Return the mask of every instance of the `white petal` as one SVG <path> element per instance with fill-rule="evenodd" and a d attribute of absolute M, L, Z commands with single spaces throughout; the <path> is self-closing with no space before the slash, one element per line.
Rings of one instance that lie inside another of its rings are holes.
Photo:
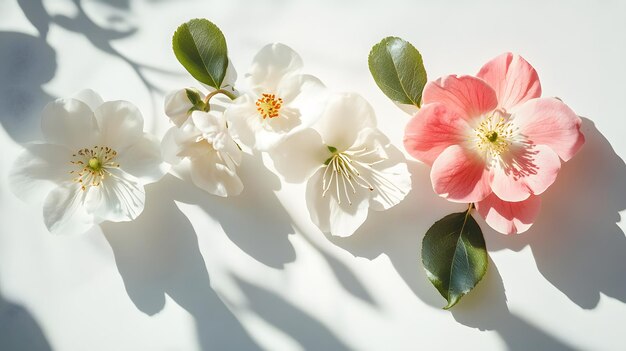
<path fill-rule="evenodd" d="M 46 141 L 52 144 L 64 145 L 74 150 L 95 145 L 94 142 L 98 143 L 98 126 L 92 110 L 84 103 L 75 99 L 58 99 L 46 105 L 42 113 L 42 132 Z"/>
<path fill-rule="evenodd" d="M 87 212 L 83 205 L 83 201 L 85 194 L 77 183 L 65 183 L 64 185 L 56 188 L 49 193 L 44 202 L 43 211 L 44 221 L 49 231 L 55 234 L 80 234 L 85 232 L 98 222 L 92 215 Z"/>
<path fill-rule="evenodd" d="M 16 159 L 12 168 L 9 174 L 9 183 L 14 194 L 25 201 L 43 200 L 44 196 L 59 184 L 72 179 L 72 175 L 69 173 L 72 169 L 70 162 L 72 158 L 72 151 L 63 146 L 51 144 L 27 144 L 23 153 Z"/>
<path fill-rule="evenodd" d="M 216 152 L 206 154 L 205 156 L 191 159 L 190 172 L 192 180 L 195 185 L 212 194 L 223 197 L 232 196 L 240 194 L 243 189 L 243 185 L 240 179 L 236 174 L 236 170 L 233 163 L 223 159 Z"/>
<path fill-rule="evenodd" d="M 205 139 L 206 139 L 213 143 L 215 138 L 217 138 L 221 134 L 226 133 L 226 123 L 223 115 L 214 112 L 194 111 L 191 116 L 193 123 L 202 133 Z M 218 145 L 216 148 L 220 148 Z"/>
<path fill-rule="evenodd" d="M 112 101 L 104 103 L 94 111 L 102 137 L 102 142 L 115 150 L 119 153 L 124 149 L 137 141 L 143 134 L 143 118 L 140 111 L 134 105 L 129 102 L 123 101 Z"/>
<path fill-rule="evenodd" d="M 364 189 L 358 188 L 356 194 L 350 194 L 352 202 L 351 204 L 343 198 L 338 202 L 338 198 L 343 196 L 343 187 L 337 192 L 334 186 L 323 196 L 322 185 L 323 174 L 326 168 L 321 168 L 310 178 L 307 184 L 306 196 L 307 206 L 311 219 L 323 232 L 342 237 L 350 236 L 363 224 L 367 217 L 369 206 L 369 196 Z"/>
<path fill-rule="evenodd" d="M 99 186 L 93 186 L 88 189 L 85 199 L 85 208 L 96 217 L 105 220 L 116 222 L 129 221 L 134 219 L 144 210 L 145 196 L 144 187 L 132 176 L 118 169 L 109 169 L 110 175 L 103 180 Z"/>
<path fill-rule="evenodd" d="M 233 161 L 235 165 L 240 166 L 242 159 L 242 152 L 238 145 L 232 138 L 229 134 L 225 134 L 223 138 L 224 140 L 223 142 L 224 146 L 222 150 L 220 150 L 221 154 L 229 156 L 229 159 Z"/>
<path fill-rule="evenodd" d="M 254 57 L 250 71 L 248 75 L 249 85 L 255 93 L 260 94 L 262 93 L 275 92 L 279 82 L 286 76 L 295 73 L 303 67 L 302 60 L 298 54 L 288 46 L 278 43 L 269 44 L 262 48 Z"/>
<path fill-rule="evenodd" d="M 231 106 L 228 107 L 224 113 L 230 132 L 233 137 L 244 145 L 250 148 L 256 148 L 256 132 L 263 128 L 263 120 L 256 109 L 255 102 L 250 95 L 246 94 L 236 99 Z"/>
<path fill-rule="evenodd" d="M 355 154 L 353 158 L 353 162 L 357 167 L 362 176 L 370 182 L 374 189 L 370 194 L 372 201 L 370 208 L 377 211 L 386 210 L 396 205 L 403 200 L 412 188 L 411 177 L 406 164 L 406 160 L 401 151 L 394 146 L 390 144 L 388 138 L 377 129 L 369 128 L 365 128 L 360 132 L 354 147 L 350 150 L 364 150 Z"/>
<path fill-rule="evenodd" d="M 143 137 L 127 148 L 123 152 L 118 154 L 118 156 L 115 160 L 123 171 L 132 175 L 136 178 L 143 184 L 147 184 L 158 181 L 167 171 L 167 168 L 163 162 L 159 142 L 154 136 L 144 133 Z"/>
<path fill-rule="evenodd" d="M 189 116 L 189 111 L 193 106 L 187 95 L 187 89 L 182 89 L 174 91 L 167 94 L 165 98 L 164 109 L 166 114 L 175 125 L 180 127 L 187 119 Z M 205 97 L 203 93 L 195 89 L 188 88 L 198 93 L 203 100 Z"/>
<path fill-rule="evenodd" d="M 353 93 L 343 93 L 339 94 L 334 94 L 330 97 L 325 109 L 316 127 L 322 137 L 325 144 L 334 147 L 341 152 L 351 147 L 354 143 L 360 131 L 365 128 L 376 126 L 376 119 L 375 114 L 371 106 L 364 98 L 357 94 Z"/>
<path fill-rule="evenodd" d="M 162 154 L 164 161 L 172 165 L 175 165 L 179 163 L 181 159 L 178 155 L 180 151 L 180 146 L 176 141 L 176 137 L 178 133 L 178 127 L 171 127 L 165 134 L 161 142 L 161 146 Z"/>
<path fill-rule="evenodd" d="M 318 132 L 312 129 L 306 129 L 292 135 L 277 147 L 271 150 L 269 154 L 277 171 L 280 173 L 287 182 L 296 183 L 300 183 L 308 179 L 332 154 L 322 142 L 321 137 Z"/>
<path fill-rule="evenodd" d="M 288 76 L 281 80 L 275 92 L 277 96 L 283 99 L 285 105 L 300 106 L 306 106 L 310 102 L 316 104 L 320 102 L 326 103 L 324 98 L 327 98 L 327 89 L 323 83 L 316 77 L 311 75 L 298 74 Z M 324 105 L 320 106 L 316 106 L 318 114 L 322 112 Z"/>
<path fill-rule="evenodd" d="M 105 102 L 99 94 L 94 91 L 90 89 L 85 89 L 78 92 L 71 97 L 84 103 L 89 106 L 92 111 L 93 111 Z"/>
<path fill-rule="evenodd" d="M 396 163 L 392 160 L 387 161 L 373 166 L 380 173 L 373 176 L 371 182 L 375 189 L 372 193 L 371 209 L 378 211 L 386 210 L 396 205 L 402 201 L 410 191 L 412 186 L 411 181 L 411 176 L 405 162 Z M 395 150 L 399 153 L 399 150 Z"/>

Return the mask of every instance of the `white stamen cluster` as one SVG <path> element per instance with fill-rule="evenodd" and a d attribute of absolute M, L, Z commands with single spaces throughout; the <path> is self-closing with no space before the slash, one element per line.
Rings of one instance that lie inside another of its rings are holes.
<path fill-rule="evenodd" d="M 363 162 L 361 159 L 377 152 L 376 149 L 368 151 L 367 148 L 355 151 L 333 152 L 333 155 L 325 162 L 326 168 L 323 175 L 322 188 L 322 196 L 324 197 L 333 186 L 333 181 L 337 200 L 340 205 L 344 196 L 350 205 L 352 204 L 351 194 L 355 195 L 358 188 L 366 189 L 370 191 L 374 191 L 376 185 L 397 187 L 386 178 L 383 173 L 371 167 L 377 163 L 384 162 L 387 158 L 382 158 L 373 162 Z M 367 171 L 372 179 L 367 179 L 358 169 Z M 336 148 L 328 147 L 332 151 Z"/>

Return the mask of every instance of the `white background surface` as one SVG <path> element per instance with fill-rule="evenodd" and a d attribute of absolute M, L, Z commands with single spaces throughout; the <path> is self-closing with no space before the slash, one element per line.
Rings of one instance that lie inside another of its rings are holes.
<path fill-rule="evenodd" d="M 458 348 L 488 350 L 575 349 L 626 350 L 623 328 L 626 323 L 626 241 L 621 216 L 626 208 L 625 123 L 626 71 L 626 3 L 619 1 L 521 1 L 515 5 L 501 1 L 314 1 L 81 1 L 82 12 L 69 0 L 0 0 L 0 343 L 0 350 L 302 350 L 405 350 Z M 403 37 L 421 50 L 430 79 L 449 73 L 474 74 L 485 61 L 506 50 L 520 53 L 538 69 L 545 96 L 559 96 L 585 119 L 586 146 L 563 168 L 554 186 L 545 193 L 542 212 L 531 231 L 516 237 L 503 237 L 482 224 L 492 261 L 484 281 L 451 312 L 439 309 L 445 303 L 427 280 L 419 263 L 421 236 L 434 221 L 465 206 L 450 204 L 432 194 L 427 167 L 409 160 L 414 190 L 397 208 L 372 215 L 351 239 L 331 239 L 312 226 L 305 208 L 303 186 L 282 184 L 257 158 L 247 157 L 243 169 L 244 193 L 236 198 L 218 199 L 170 176 L 147 188 L 147 209 L 134 223 L 106 224 L 82 236 L 56 237 L 45 231 L 40 208 L 19 202 L 9 190 L 5 175 L 20 150 L 19 143 L 39 138 L 38 113 L 46 102 L 89 86 L 108 100 L 126 99 L 141 107 L 149 129 L 161 136 L 169 125 L 162 111 L 163 92 L 195 84 L 176 61 L 170 47 L 170 38 L 177 25 L 193 17 L 206 17 L 220 26 L 227 38 L 230 56 L 242 78 L 255 52 L 268 42 L 280 41 L 301 53 L 306 69 L 336 91 L 357 91 L 373 103 L 382 129 L 399 145 L 407 117 L 378 90 L 366 67 L 370 47 L 388 34 Z"/>

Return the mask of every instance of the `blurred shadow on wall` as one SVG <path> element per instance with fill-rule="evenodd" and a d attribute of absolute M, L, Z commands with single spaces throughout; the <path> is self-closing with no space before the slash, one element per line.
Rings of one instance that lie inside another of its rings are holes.
<path fill-rule="evenodd" d="M 123 279 L 128 295 L 138 309 L 149 315 L 154 315 L 165 307 L 165 293 L 194 317 L 200 344 L 203 350 L 220 350 L 224 349 L 253 350 L 260 349 L 245 329 L 212 288 L 204 259 L 201 254 L 195 231 L 186 216 L 179 210 L 174 201 L 177 185 L 166 179 L 158 183 L 147 186 L 146 205 L 143 213 L 135 221 L 127 223 L 106 223 L 100 226 L 113 250 L 118 269 Z"/>
<path fill-rule="evenodd" d="M 0 293 L 0 350 L 17 350 L 40 351 L 48 351 L 52 350 L 50 345 L 40 326 L 30 313 L 23 307 L 5 300 Z"/>
<path fill-rule="evenodd" d="M 582 129 L 587 140 L 579 154 L 563 166 L 556 182 L 542 197 L 543 204 L 540 216 L 532 228 L 522 235 L 507 237 L 496 233 L 489 229 L 485 230 L 486 239 L 490 250 L 510 249 L 518 251 L 528 244 L 531 248 L 538 268 L 544 277 L 576 304 L 585 309 L 595 308 L 598 304 L 601 293 L 614 298 L 622 302 L 626 302 L 626 280 L 624 276 L 626 264 L 626 236 L 617 224 L 620 220 L 619 211 L 626 209 L 626 164 L 615 152 L 607 139 L 600 133 L 591 120 L 584 118 Z"/>
<path fill-rule="evenodd" d="M 352 349 L 345 344 L 327 327 L 300 309 L 274 293 L 237 277 L 233 276 L 248 300 L 248 309 L 255 312 L 258 316 L 278 329 L 284 332 L 296 341 L 305 350 L 316 350 L 339 351 Z"/>
<path fill-rule="evenodd" d="M 44 37 L 38 37 L 18 32 L 0 31 L 0 83 L 0 121 L 7 134 L 15 141 L 21 143 L 40 139 L 39 113 L 47 103 L 55 98 L 43 91 L 42 86 L 53 78 L 57 69 L 56 54 L 53 48 L 47 44 Z"/>

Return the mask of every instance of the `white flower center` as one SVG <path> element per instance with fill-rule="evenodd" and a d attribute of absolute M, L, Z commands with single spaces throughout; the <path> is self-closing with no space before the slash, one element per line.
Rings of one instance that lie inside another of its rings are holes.
<path fill-rule="evenodd" d="M 281 106 L 282 108 L 283 100 L 279 97 L 277 98 L 275 94 L 264 93 L 256 102 L 257 110 L 263 119 L 270 118 L 278 117 Z"/>
<path fill-rule="evenodd" d="M 355 151 L 351 151 L 337 152 L 336 148 L 328 145 L 328 149 L 334 154 L 325 162 L 326 168 L 323 174 L 322 189 L 322 197 L 326 196 L 329 191 L 335 191 L 338 203 L 341 204 L 343 197 L 351 206 L 352 202 L 351 195 L 355 195 L 358 188 L 361 188 L 373 191 L 380 186 L 399 188 L 387 179 L 385 174 L 371 166 L 387 160 L 383 158 L 366 163 L 363 159 L 376 153 L 378 150 L 368 150 L 365 148 Z"/>
<path fill-rule="evenodd" d="M 509 114 L 502 110 L 496 110 L 490 114 L 486 115 L 477 127 L 473 129 L 473 136 L 472 141 L 478 150 L 488 156 L 496 158 L 508 150 L 513 143 L 517 141 L 518 131 L 511 122 Z"/>
<path fill-rule="evenodd" d="M 98 186 L 102 183 L 103 179 L 111 174 L 108 169 L 113 168 L 119 168 L 119 164 L 113 162 L 118 153 L 109 147 L 101 146 L 95 146 L 92 148 L 86 148 L 78 150 L 78 152 L 72 155 L 71 164 L 78 168 L 69 172 L 75 177 L 71 180 L 82 185 L 81 188 L 84 192 L 89 187 L 94 186 Z"/>

